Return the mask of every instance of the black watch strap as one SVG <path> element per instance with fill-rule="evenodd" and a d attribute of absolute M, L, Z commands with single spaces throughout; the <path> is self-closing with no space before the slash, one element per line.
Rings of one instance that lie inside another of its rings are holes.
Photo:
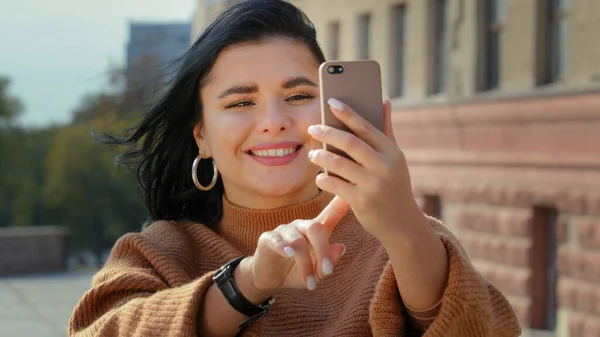
<path fill-rule="evenodd" d="M 238 325 L 240 329 L 262 318 L 268 311 L 274 302 L 274 298 L 269 299 L 259 305 L 256 305 L 245 298 L 243 294 L 239 290 L 234 281 L 233 274 L 235 269 L 246 256 L 242 256 L 232 260 L 221 267 L 213 277 L 213 279 L 225 298 L 232 307 L 242 314 L 249 318 Z"/>

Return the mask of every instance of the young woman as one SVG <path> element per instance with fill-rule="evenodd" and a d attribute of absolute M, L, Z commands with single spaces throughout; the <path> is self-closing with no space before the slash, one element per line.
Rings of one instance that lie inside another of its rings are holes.
<path fill-rule="evenodd" d="M 140 159 L 139 176 L 154 223 L 139 233 L 128 233 L 118 240 L 104 268 L 94 277 L 92 289 L 84 295 L 73 312 L 69 326 L 69 336 L 414 336 L 520 336 L 520 329 L 512 309 L 502 294 L 476 272 L 455 237 L 438 220 L 425 216 L 415 202 L 404 157 L 392 135 L 390 102 L 385 102 L 386 133 L 378 131 L 344 103 L 334 99 L 329 102 L 331 109 L 357 136 L 320 125 L 318 67 L 324 60 L 313 26 L 300 10 L 282 0 L 249 0 L 229 8 L 210 24 L 191 48 L 171 90 L 128 137 L 115 143 L 142 146 L 120 158 L 124 161 Z M 322 141 L 346 151 L 356 163 L 321 149 Z M 345 179 L 320 174 L 321 167 Z"/>

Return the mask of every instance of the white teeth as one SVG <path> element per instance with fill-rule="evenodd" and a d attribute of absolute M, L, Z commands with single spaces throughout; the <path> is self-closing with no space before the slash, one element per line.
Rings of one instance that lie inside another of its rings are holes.
<path fill-rule="evenodd" d="M 296 152 L 296 148 L 288 148 L 286 149 L 273 149 L 263 150 L 251 151 L 251 154 L 260 157 L 281 157 L 289 155 L 295 152 Z"/>

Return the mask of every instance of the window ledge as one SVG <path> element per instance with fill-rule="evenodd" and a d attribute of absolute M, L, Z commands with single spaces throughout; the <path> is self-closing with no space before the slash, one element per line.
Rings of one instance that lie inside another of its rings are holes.
<path fill-rule="evenodd" d="M 471 104 L 492 101 L 521 100 L 544 98 L 549 97 L 566 96 L 596 93 L 600 93 L 600 85 L 592 85 L 576 87 L 571 87 L 561 83 L 554 83 L 537 87 L 529 91 L 513 92 L 505 92 L 499 89 L 476 93 L 472 96 L 452 99 L 445 93 L 432 95 L 419 99 L 412 99 L 401 97 L 391 99 L 392 105 L 395 109 L 406 109 L 428 107 Z"/>

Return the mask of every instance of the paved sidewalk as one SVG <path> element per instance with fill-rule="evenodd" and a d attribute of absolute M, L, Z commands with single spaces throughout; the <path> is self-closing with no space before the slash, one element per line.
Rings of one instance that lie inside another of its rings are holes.
<path fill-rule="evenodd" d="M 73 308 L 85 291 L 89 289 L 91 277 L 95 271 L 86 272 L 71 272 L 60 274 L 37 275 L 16 277 L 0 277 L 0 336 L 13 337 L 67 337 L 67 323 Z"/>

